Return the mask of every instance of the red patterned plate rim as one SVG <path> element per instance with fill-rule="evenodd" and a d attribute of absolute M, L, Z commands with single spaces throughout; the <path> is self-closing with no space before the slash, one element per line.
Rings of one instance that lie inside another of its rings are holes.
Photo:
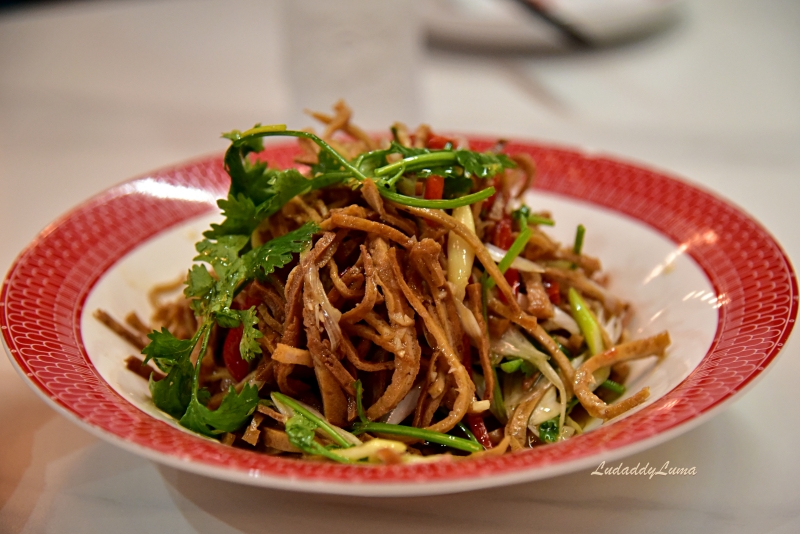
<path fill-rule="evenodd" d="M 577 151 L 521 141 L 509 143 L 507 151 L 529 153 L 538 164 L 537 189 L 598 205 L 646 224 L 676 243 L 685 243 L 703 232 L 716 232 L 715 244 L 700 242 L 687 251 L 708 277 L 717 295 L 725 295 L 711 349 L 691 374 L 669 393 L 627 418 L 559 444 L 495 458 L 429 464 L 370 467 L 296 461 L 226 447 L 175 428 L 144 413 L 115 392 L 92 365 L 79 334 L 83 302 L 100 277 L 133 248 L 174 225 L 214 209 L 211 199 L 225 194 L 228 182 L 218 155 L 152 173 L 111 188 L 79 206 L 48 227 L 23 251 L 9 271 L 0 294 L 0 325 L 10 360 L 32 388 L 54 408 L 99 436 L 140 455 L 176 467 L 227 480 L 288 489 L 364 495 L 416 495 L 460 491 L 547 477 L 591 466 L 600 458 L 610 461 L 660 443 L 701 423 L 754 382 L 774 360 L 791 332 L 798 309 L 797 280 L 788 258 L 770 234 L 747 214 L 707 191 L 656 171 L 607 157 L 592 157 Z M 297 149 L 295 144 L 268 144 L 265 157 L 279 166 L 290 166 Z M 471 137 L 474 148 L 487 149 L 495 140 Z"/>

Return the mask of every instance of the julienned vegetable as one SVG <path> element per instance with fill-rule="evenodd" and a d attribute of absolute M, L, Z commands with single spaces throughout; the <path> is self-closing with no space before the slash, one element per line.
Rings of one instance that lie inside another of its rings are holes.
<path fill-rule="evenodd" d="M 224 443 L 265 452 L 351 464 L 448 461 L 459 455 L 494 455 L 572 438 L 593 415 L 605 419 L 621 414 L 647 398 L 641 391 L 609 407 L 591 392 L 600 385 L 615 394 L 624 394 L 621 376 L 609 366 L 653 353 L 661 354 L 668 343 L 666 334 L 615 346 L 601 324 L 613 324 L 616 340 L 628 308 L 600 285 L 600 262 L 584 254 L 582 226 L 569 248 L 552 241 L 539 227 L 554 224 L 548 213 L 534 214 L 519 197 L 534 178 L 536 167 L 528 155 L 472 151 L 463 139 L 436 135 L 425 125 L 412 132 L 399 122 L 391 128 L 391 140 L 375 140 L 350 122 L 350 109 L 339 102 L 333 115 L 313 114 L 327 126 L 324 135 L 272 125 L 224 134 L 231 142 L 223 161 L 232 182 L 227 197 L 219 201 L 223 220 L 205 232 L 178 300 L 163 299 L 164 289 L 153 290 L 157 305 L 143 355 L 167 376 L 149 379 L 154 404 L 194 432 L 218 438 Z M 299 168 L 275 169 L 260 158 L 263 137 L 297 137 Z M 145 321 L 130 319 L 138 330 Z"/>

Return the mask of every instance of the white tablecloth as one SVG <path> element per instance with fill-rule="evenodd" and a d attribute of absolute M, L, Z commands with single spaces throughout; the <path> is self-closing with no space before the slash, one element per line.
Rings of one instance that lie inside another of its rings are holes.
<path fill-rule="evenodd" d="M 769 374 L 722 414 L 689 433 L 626 460 L 627 464 L 696 466 L 695 477 L 596 477 L 586 471 L 539 482 L 450 496 L 404 499 L 365 499 L 299 494 L 234 485 L 162 467 L 94 438 L 46 407 L 0 357 L 0 532 L 315 532 L 572 532 L 800 532 L 800 422 L 796 392 L 800 366 L 800 341 L 795 333 Z M 55 217 L 107 186 L 155 168 L 225 148 L 219 132 L 292 117 L 290 91 L 281 80 L 280 11 L 273 2 L 241 1 L 97 2 L 55 4 L 0 13 L 0 272 L 8 268 L 18 252 Z M 790 1 L 707 1 L 687 3 L 682 22 L 643 42 L 577 55 L 494 55 L 425 50 L 418 66 L 421 118 L 440 129 L 519 136 L 597 149 L 676 173 L 727 198 L 761 221 L 783 245 L 790 258 L 800 258 L 797 212 L 800 199 L 800 3 Z"/>

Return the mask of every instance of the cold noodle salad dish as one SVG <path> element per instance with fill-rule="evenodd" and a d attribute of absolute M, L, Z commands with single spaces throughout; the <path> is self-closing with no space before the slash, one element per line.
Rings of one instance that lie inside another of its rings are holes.
<path fill-rule="evenodd" d="M 311 113 L 324 127 L 319 134 L 274 125 L 223 134 L 231 143 L 223 159 L 231 190 L 219 203 L 224 220 L 206 230 L 190 269 L 175 283 L 152 288 L 153 315 L 147 321 L 132 313 L 121 322 L 99 309 L 94 316 L 142 351 L 126 360 L 127 367 L 148 381 L 153 404 L 187 429 L 234 447 L 307 460 L 367 465 L 446 461 L 511 453 L 572 439 L 593 423 L 608 421 L 645 402 L 648 388 L 625 395 L 629 360 L 664 356 L 671 339 L 666 331 L 645 339 L 630 339 L 626 327 L 632 314 L 628 304 L 611 294 L 599 260 L 583 253 L 584 234 L 591 240 L 591 229 L 576 227 L 574 242 L 561 244 L 548 237 L 547 229 L 556 223 L 549 212 L 534 212 L 522 200 L 536 178 L 536 163 L 526 154 L 507 154 L 502 139 L 488 152 L 473 152 L 464 138 L 437 135 L 425 124 L 412 131 L 397 122 L 384 137 L 372 137 L 353 124 L 349 107 L 340 101 L 331 114 Z M 295 137 L 299 146 L 296 168 L 276 169 L 259 157 L 265 137 Z"/>

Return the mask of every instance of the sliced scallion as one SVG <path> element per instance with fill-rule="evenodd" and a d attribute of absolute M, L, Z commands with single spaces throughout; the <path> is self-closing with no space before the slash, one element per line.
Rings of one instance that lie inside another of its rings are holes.
<path fill-rule="evenodd" d="M 584 238 L 585 232 L 585 228 L 582 224 L 578 224 L 576 231 L 576 235 L 573 248 L 573 252 L 577 255 L 581 254 Z"/>
<path fill-rule="evenodd" d="M 499 269 L 503 274 L 508 270 L 513 262 L 524 250 L 532 234 L 529 228 L 526 226 L 521 231 L 506 253 L 498 264 Z M 496 283 L 494 279 L 490 278 L 487 282 L 488 289 L 489 288 L 493 287 Z"/>

